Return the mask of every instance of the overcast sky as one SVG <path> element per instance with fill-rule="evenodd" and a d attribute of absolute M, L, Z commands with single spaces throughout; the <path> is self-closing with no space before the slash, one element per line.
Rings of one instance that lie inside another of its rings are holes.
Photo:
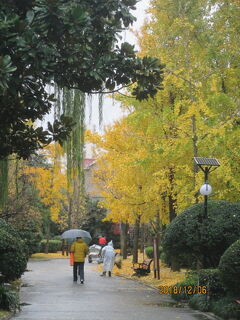
<path fill-rule="evenodd" d="M 89 103 L 86 112 L 86 126 L 90 129 L 94 131 L 103 132 L 104 127 L 113 124 L 113 122 L 120 118 L 124 116 L 124 114 L 121 109 L 119 103 L 113 102 L 111 98 L 104 96 L 103 113 L 103 121 L 101 126 L 99 126 L 98 102 L 97 96 L 93 96 L 91 106 Z M 132 25 L 131 29 L 138 30 L 142 26 L 147 15 L 146 15 L 145 11 L 149 6 L 150 0 L 142 0 L 137 3 L 136 10 L 132 11 L 132 13 L 138 20 Z M 123 32 L 123 40 L 135 45 L 137 50 L 137 41 L 134 35 L 131 31 L 127 30 Z"/>
<path fill-rule="evenodd" d="M 98 98 L 93 95 L 92 102 L 87 104 L 86 113 L 86 118 L 85 122 L 87 128 L 100 133 L 103 133 L 105 128 L 112 125 L 115 121 L 123 117 L 127 114 L 122 111 L 119 103 L 104 95 L 103 112 L 103 120 L 101 125 L 99 125 Z M 147 16 L 145 11 L 149 6 L 150 0 L 142 0 L 137 3 L 136 10 L 132 11 L 132 14 L 138 19 L 130 28 L 134 30 L 138 30 L 143 24 Z M 123 37 L 122 41 L 126 41 L 130 43 L 135 45 L 138 50 L 137 41 L 134 35 L 131 31 L 127 30 L 123 32 Z M 92 152 L 92 148 L 91 144 L 85 145 L 86 158 L 93 158 Z"/>
<path fill-rule="evenodd" d="M 136 10 L 133 10 L 132 13 L 137 19 L 136 23 L 135 21 L 131 28 L 135 30 L 137 30 L 143 25 L 145 18 L 146 20 L 147 15 L 145 12 L 146 10 L 149 6 L 150 0 L 141 0 L 137 3 Z M 125 31 L 124 34 L 124 40 L 137 46 L 137 42 L 134 35 L 129 31 Z"/>
<path fill-rule="evenodd" d="M 98 99 L 96 95 L 92 95 L 92 102 L 87 103 L 86 111 L 86 115 L 85 122 L 88 129 L 102 133 L 104 132 L 104 128 L 113 124 L 117 120 L 124 116 L 124 112 L 120 109 L 120 104 L 114 101 L 110 98 L 104 95 L 103 112 L 103 121 L 101 127 L 99 124 Z M 149 6 L 150 0 L 140 0 L 137 4 L 136 9 L 131 13 L 138 19 L 130 28 L 134 30 L 138 30 L 144 22 L 147 16 L 145 11 Z M 123 37 L 122 41 L 126 41 L 130 43 L 135 45 L 136 49 L 138 48 L 136 39 L 133 33 L 128 30 L 123 32 Z M 53 122 L 53 114 L 51 113 L 45 116 L 44 120 L 38 122 L 44 127 L 46 127 L 48 121 Z M 91 153 L 89 145 L 86 150 L 87 152 L 87 157 L 91 157 Z"/>

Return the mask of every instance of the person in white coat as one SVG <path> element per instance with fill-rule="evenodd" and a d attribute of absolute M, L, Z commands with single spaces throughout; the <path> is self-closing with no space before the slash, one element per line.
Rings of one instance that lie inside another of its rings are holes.
<path fill-rule="evenodd" d="M 111 277 L 112 269 L 114 265 L 115 256 L 116 254 L 113 247 L 113 242 L 111 241 L 106 245 L 108 246 L 103 247 L 101 254 L 103 258 L 103 274 L 102 272 L 101 276 L 106 276 L 107 271 L 110 278 Z"/>

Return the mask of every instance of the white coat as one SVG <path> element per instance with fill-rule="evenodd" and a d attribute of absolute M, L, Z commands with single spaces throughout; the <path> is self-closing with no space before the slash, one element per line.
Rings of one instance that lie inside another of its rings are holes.
<path fill-rule="evenodd" d="M 111 241 L 107 246 L 103 247 L 102 251 L 103 263 L 103 271 L 106 272 L 112 271 L 112 269 L 114 265 L 115 256 L 115 252 Z"/>

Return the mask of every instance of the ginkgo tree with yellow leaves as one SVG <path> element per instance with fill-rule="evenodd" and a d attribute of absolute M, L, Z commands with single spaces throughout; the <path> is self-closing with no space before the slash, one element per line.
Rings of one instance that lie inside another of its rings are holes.
<path fill-rule="evenodd" d="M 44 167 L 30 166 L 26 167 L 25 172 L 30 176 L 30 180 L 34 185 L 38 192 L 40 198 L 45 207 L 49 213 L 49 217 L 47 225 L 46 236 L 48 241 L 50 237 L 50 219 L 55 222 L 67 224 L 67 212 L 64 207 L 67 207 L 68 200 L 67 193 L 67 179 L 62 147 L 58 144 L 52 144 L 48 146 L 43 150 L 44 157 L 47 159 L 49 165 Z"/>
<path fill-rule="evenodd" d="M 193 165 L 193 156 L 217 157 L 222 164 L 217 174 L 211 177 L 215 190 L 214 197 L 236 200 L 239 196 L 239 188 L 235 177 L 240 175 L 234 164 L 229 146 L 229 140 L 239 132 L 239 68 L 236 63 L 239 59 L 239 54 L 236 50 L 236 42 L 239 37 L 237 30 L 237 14 L 239 7 L 235 1 L 222 2 L 214 1 L 211 4 L 207 1 L 171 1 L 153 0 L 150 4 L 151 19 L 144 27 L 139 37 L 141 49 L 141 54 L 149 53 L 159 57 L 165 65 L 163 88 L 158 94 L 155 100 L 147 104 L 141 104 L 125 99 L 126 105 L 134 105 L 136 112 L 144 115 L 151 113 L 153 120 L 149 121 L 151 129 L 153 121 L 169 142 L 170 154 L 165 154 L 166 161 L 175 161 L 175 168 L 180 165 L 185 166 L 182 177 L 187 177 L 179 184 L 175 179 L 175 183 L 181 187 L 176 194 L 181 195 L 189 201 L 178 199 L 177 204 L 178 211 L 190 204 L 192 195 L 188 190 L 190 186 L 195 195 L 195 201 L 199 201 L 197 191 L 202 179 L 201 175 Z M 239 157 L 238 148 L 233 146 L 235 160 Z M 159 141 L 161 145 L 160 150 L 168 150 L 163 147 L 162 142 Z M 226 140 L 228 146 L 227 150 L 223 147 Z M 136 121 L 136 126 L 140 126 L 140 121 Z M 239 138 L 234 141 L 239 146 Z M 233 192 L 229 195 L 229 186 Z M 231 19 L 228 12 L 232 12 Z M 218 33 L 218 28 L 223 31 Z M 181 188 L 186 192 L 180 192 Z M 172 135 L 172 140 L 168 138 Z M 141 118 L 138 114 L 137 119 Z"/>
<path fill-rule="evenodd" d="M 143 221 L 151 221 L 158 211 L 162 223 L 167 223 L 187 207 L 202 200 L 198 191 L 203 181 L 203 175 L 194 164 L 193 156 L 217 157 L 221 164 L 216 174 L 210 177 L 214 191 L 212 198 L 236 201 L 240 195 L 238 162 L 240 157 L 239 146 L 239 84 L 239 54 L 235 48 L 240 36 L 237 32 L 237 13 L 239 9 L 236 1 L 220 2 L 172 0 L 152 0 L 150 4 L 150 18 L 138 36 L 141 49 L 140 55 L 148 54 L 159 57 L 160 61 L 165 64 L 163 86 L 154 99 L 150 99 L 146 102 L 139 102 L 130 97 L 117 97 L 130 112 L 126 119 L 113 126 L 102 138 L 95 138 L 99 147 L 105 150 L 101 154 L 99 162 L 100 168 L 96 175 L 104 182 L 103 193 L 105 201 L 101 204 L 110 210 L 108 218 L 117 221 L 124 220 L 131 221 L 132 217 L 139 218 Z M 232 12 L 231 19 L 227 13 Z"/>
<path fill-rule="evenodd" d="M 140 223 L 154 223 L 159 220 L 166 223 L 169 219 L 163 195 L 166 191 L 165 181 L 161 185 L 157 183 L 156 167 L 150 158 L 148 149 L 151 137 L 145 135 L 144 125 L 138 130 L 133 130 L 127 118 L 117 123 L 107 131 L 103 137 L 87 132 L 86 139 L 97 145 L 102 151 L 98 161 L 98 169 L 95 173 L 95 181 L 104 199 L 100 205 L 110 210 L 107 218 L 115 222 L 120 222 L 134 224 L 136 230 L 135 235 L 138 235 Z M 136 237 L 134 243 L 134 249 L 137 249 L 138 243 L 138 238 Z M 137 261 L 137 250 L 133 250 L 135 254 L 134 261 Z"/>
<path fill-rule="evenodd" d="M 239 127 L 238 123 L 239 119 L 239 62 L 240 56 L 236 45 L 240 39 L 238 29 L 239 23 L 238 18 L 240 9 L 237 1 L 185 1 L 181 0 L 171 1 L 153 0 L 150 4 L 149 12 L 152 18 L 145 25 L 139 37 L 142 54 L 147 52 L 157 55 L 165 65 L 165 76 L 164 91 L 172 92 L 175 108 L 179 99 L 183 121 L 188 118 L 192 122 L 186 123 L 185 129 L 192 137 L 194 155 L 215 156 L 221 159 L 225 168 L 218 170 L 218 174 L 225 182 L 224 171 L 230 173 L 226 168 L 227 162 L 230 166 L 231 158 L 228 154 L 228 162 L 225 158 L 224 139 L 233 131 L 237 132 Z M 222 183 L 219 190 L 223 196 L 227 196 L 227 188 Z M 235 200 L 239 194 L 239 188 L 236 188 Z M 233 178 L 237 173 L 235 169 L 231 174 Z M 202 120 L 203 128 L 199 123 L 198 119 Z M 227 180 L 231 180 L 229 175 Z"/>

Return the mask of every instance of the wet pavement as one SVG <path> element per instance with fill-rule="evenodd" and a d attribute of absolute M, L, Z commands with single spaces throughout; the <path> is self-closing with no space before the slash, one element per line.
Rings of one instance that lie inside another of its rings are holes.
<path fill-rule="evenodd" d="M 142 284 L 136 281 L 129 280 L 119 277 L 100 277 L 98 273 L 94 270 L 94 264 L 85 263 L 85 282 L 83 285 L 79 283 L 73 283 L 72 276 L 72 267 L 70 267 L 68 259 L 55 259 L 44 261 L 33 261 L 29 262 L 28 267 L 29 272 L 25 272 L 22 280 L 27 285 L 21 288 L 21 295 L 22 311 L 14 316 L 12 319 L 21 320 L 125 320 L 172 320 L 176 319 L 185 320 L 203 320 L 207 319 L 202 313 L 186 308 L 182 308 L 170 307 L 173 301 L 167 296 L 158 294 L 156 290 Z"/>

